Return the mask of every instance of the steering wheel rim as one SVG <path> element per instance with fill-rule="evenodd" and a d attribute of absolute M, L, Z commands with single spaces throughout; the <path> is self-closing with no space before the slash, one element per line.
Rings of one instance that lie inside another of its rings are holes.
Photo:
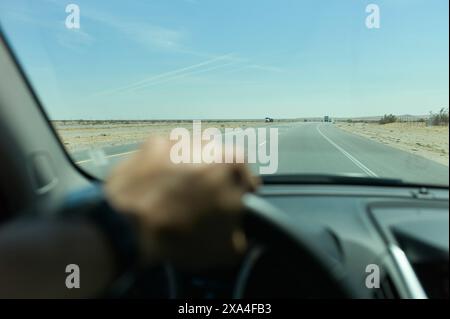
<path fill-rule="evenodd" d="M 281 232 L 295 242 L 298 248 L 316 264 L 318 272 L 329 281 L 335 291 L 329 291 L 326 297 L 348 298 L 352 298 L 352 292 L 346 281 L 346 273 L 341 264 L 336 262 L 319 244 L 310 237 L 306 235 L 312 231 L 313 226 L 309 220 L 296 217 L 295 225 L 290 218 L 282 211 L 268 202 L 268 201 L 254 194 L 247 194 L 243 196 L 243 203 L 249 218 L 254 220 L 257 219 L 262 222 L 268 224 L 273 228 Z M 247 283 L 241 282 L 246 278 L 241 273 L 250 270 L 246 269 L 246 262 L 244 261 L 243 266 L 240 271 L 237 279 L 235 292 L 233 297 L 239 299 L 243 297 L 243 292 Z M 245 258 L 257 258 L 250 254 Z M 259 255 L 261 251 L 253 253 Z M 257 250 L 263 249 L 259 246 Z"/>
<path fill-rule="evenodd" d="M 308 261 L 313 261 L 317 274 L 328 279 L 329 284 L 333 291 L 328 291 L 318 298 L 352 298 L 353 294 L 346 280 L 346 274 L 341 264 L 336 262 L 317 242 L 312 239 L 306 234 L 311 233 L 311 221 L 305 220 L 296 217 L 295 225 L 290 218 L 281 210 L 271 204 L 266 200 L 254 194 L 247 194 L 242 197 L 247 219 L 253 222 L 257 220 L 265 224 L 271 229 L 283 234 L 296 244 L 296 248 L 302 251 L 303 255 L 308 256 Z M 231 297 L 234 299 L 242 299 L 246 297 L 244 294 L 247 288 L 249 276 L 252 272 L 257 260 L 265 250 L 264 245 L 256 245 L 246 254 L 238 272 Z M 179 288 L 175 267 L 169 263 L 165 263 L 163 267 L 165 272 L 168 295 L 169 300 L 179 298 L 178 292 Z"/>

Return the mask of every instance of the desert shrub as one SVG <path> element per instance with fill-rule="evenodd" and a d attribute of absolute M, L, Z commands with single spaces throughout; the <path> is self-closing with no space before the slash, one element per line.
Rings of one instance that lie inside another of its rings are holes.
<path fill-rule="evenodd" d="M 386 113 L 383 117 L 383 118 L 380 119 L 379 124 L 383 125 L 386 124 L 393 123 L 397 122 L 397 117 L 395 115 L 391 114 L 387 115 Z"/>
<path fill-rule="evenodd" d="M 438 112 L 440 113 L 435 114 L 431 112 L 430 116 L 430 120 L 432 125 L 447 125 L 448 127 L 449 121 L 449 110 L 444 108 L 443 108 Z"/>

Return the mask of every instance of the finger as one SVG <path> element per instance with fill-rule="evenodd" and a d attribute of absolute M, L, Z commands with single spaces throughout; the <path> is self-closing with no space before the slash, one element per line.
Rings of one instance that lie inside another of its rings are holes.
<path fill-rule="evenodd" d="M 225 169 L 229 170 L 229 173 L 231 178 L 230 180 L 234 186 L 240 188 L 244 192 L 255 192 L 261 183 L 260 178 L 252 174 L 247 164 L 239 163 L 234 163 L 232 164 L 225 164 Z"/>

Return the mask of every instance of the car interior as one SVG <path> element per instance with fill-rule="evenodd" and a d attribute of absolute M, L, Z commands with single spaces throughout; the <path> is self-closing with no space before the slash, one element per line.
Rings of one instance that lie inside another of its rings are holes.
<path fill-rule="evenodd" d="M 403 183 L 396 180 L 313 175 L 306 176 L 264 176 L 263 184 L 256 194 L 245 195 L 245 230 L 251 244 L 243 260 L 235 269 L 213 269 L 199 273 L 189 273 L 178 270 L 168 264 L 136 274 L 122 290 L 114 292 L 117 297 L 172 298 L 351 298 L 385 299 L 408 298 L 449 298 L 449 274 L 449 193 L 447 187 L 433 187 Z M 62 144 L 6 41 L 2 37 L 0 48 L 0 222 L 4 223 L 17 217 L 28 208 L 33 207 L 49 216 L 57 213 L 67 194 L 98 181 L 75 165 Z M 367 282 L 374 269 L 379 271 L 379 282 L 371 286 Z"/>

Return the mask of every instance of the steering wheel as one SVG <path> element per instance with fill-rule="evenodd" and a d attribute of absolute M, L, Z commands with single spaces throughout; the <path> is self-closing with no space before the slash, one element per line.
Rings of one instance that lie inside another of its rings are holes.
<path fill-rule="evenodd" d="M 310 221 L 297 219 L 294 225 L 287 215 L 262 198 L 252 194 L 246 194 L 243 199 L 245 209 L 244 222 L 244 228 L 249 244 L 249 248 L 243 259 L 235 269 L 212 270 L 206 273 L 184 273 L 167 264 L 157 269 L 153 269 L 145 275 L 136 278 L 135 282 L 138 288 L 134 287 L 134 292 L 130 297 L 154 297 L 161 298 L 161 286 L 164 291 L 163 295 L 169 298 L 185 298 L 194 297 L 243 299 L 244 298 L 350 298 L 352 294 L 345 280 L 346 274 L 339 259 L 324 250 L 323 240 L 333 240 L 332 237 L 325 238 L 315 236 L 324 230 L 320 225 L 313 225 Z M 158 287 L 157 293 L 141 293 L 150 287 Z"/>
<path fill-rule="evenodd" d="M 320 225 L 314 224 L 310 221 L 297 216 L 294 223 L 286 214 L 262 198 L 252 194 L 248 194 L 243 197 L 246 212 L 244 223 L 244 227 L 247 237 L 256 244 L 248 252 L 241 267 L 236 283 L 234 298 L 244 298 L 248 297 L 267 298 L 351 298 L 351 291 L 346 282 L 346 274 L 341 262 L 336 256 L 325 251 L 323 241 L 328 241 L 335 245 L 334 239 L 330 233 Z"/>

